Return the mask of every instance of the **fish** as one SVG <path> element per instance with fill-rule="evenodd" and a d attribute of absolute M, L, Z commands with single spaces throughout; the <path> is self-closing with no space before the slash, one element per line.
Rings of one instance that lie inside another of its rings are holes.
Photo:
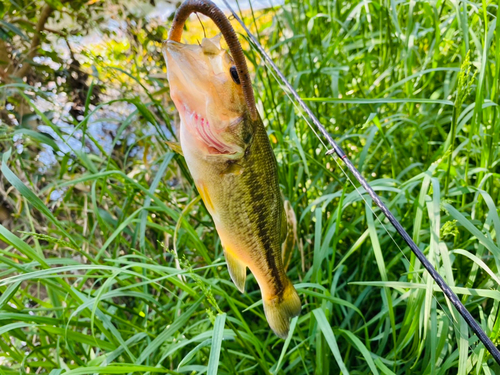
<path fill-rule="evenodd" d="M 170 95 L 178 111 L 180 119 L 179 137 L 181 150 L 200 196 L 213 220 L 222 245 L 230 277 L 239 291 L 244 293 L 248 267 L 254 276 L 261 291 L 265 316 L 273 332 L 282 339 L 288 336 L 291 318 L 298 316 L 301 311 L 301 302 L 297 292 L 287 275 L 282 261 L 281 246 L 287 234 L 287 219 L 278 178 L 278 166 L 265 128 L 260 116 L 251 116 L 233 59 L 228 51 L 221 47 L 219 35 L 212 38 L 203 38 L 200 44 L 186 44 L 171 40 L 165 41 L 162 49 L 167 65 L 167 73 L 170 89 Z"/>

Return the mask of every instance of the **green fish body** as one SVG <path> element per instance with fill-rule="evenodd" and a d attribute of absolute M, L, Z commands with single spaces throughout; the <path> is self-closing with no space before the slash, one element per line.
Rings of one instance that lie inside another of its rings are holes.
<path fill-rule="evenodd" d="M 285 271 L 281 255 L 281 246 L 287 234 L 287 222 L 279 186 L 277 163 L 262 121 L 258 118 L 254 121 L 249 116 L 238 81 L 231 76 L 232 59 L 218 44 L 218 40 L 204 39 L 201 45 L 187 45 L 171 41 L 166 44 L 165 52 L 172 97 L 181 117 L 180 142 L 183 153 L 198 190 L 214 222 L 222 243 L 231 278 L 240 291 L 244 292 L 247 266 L 253 274 L 261 290 L 266 317 L 273 331 L 280 337 L 287 338 L 290 318 L 300 314 L 301 304 L 297 293 Z"/>

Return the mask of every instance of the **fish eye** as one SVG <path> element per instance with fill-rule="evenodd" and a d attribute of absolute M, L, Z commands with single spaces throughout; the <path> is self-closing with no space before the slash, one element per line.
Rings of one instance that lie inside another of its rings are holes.
<path fill-rule="evenodd" d="M 237 70 L 235 66 L 231 66 L 230 71 L 231 76 L 234 82 L 239 85 L 241 83 L 238 75 Z"/>

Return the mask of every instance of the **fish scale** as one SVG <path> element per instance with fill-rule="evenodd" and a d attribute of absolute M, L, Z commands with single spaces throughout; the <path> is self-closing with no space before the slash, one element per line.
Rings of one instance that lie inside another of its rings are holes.
<path fill-rule="evenodd" d="M 240 82 L 231 78 L 232 58 L 212 40 L 204 39 L 200 45 L 185 45 L 175 41 L 167 43 L 165 51 L 171 94 L 181 118 L 180 135 L 181 147 L 196 186 L 214 222 L 222 244 L 230 275 L 237 288 L 244 292 L 247 268 L 252 272 L 261 290 L 265 315 L 273 331 L 282 338 L 287 337 L 291 318 L 298 315 L 301 309 L 300 299 L 282 264 L 281 245 L 286 235 L 286 218 L 279 186 L 277 163 L 263 123 L 259 116 L 252 116 L 246 104 Z"/>

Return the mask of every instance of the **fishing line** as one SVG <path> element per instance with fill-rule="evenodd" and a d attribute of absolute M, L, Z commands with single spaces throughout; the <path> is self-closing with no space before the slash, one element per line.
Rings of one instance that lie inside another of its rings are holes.
<path fill-rule="evenodd" d="M 380 224 L 396 246 L 410 266 L 411 262 L 408 258 L 378 215 L 373 209 L 371 204 L 368 204 L 367 200 L 355 184 L 339 162 L 337 157 L 333 157 L 337 165 L 356 191 L 365 204 Z M 297 111 L 299 115 L 306 123 L 326 150 L 328 147 L 308 120 L 301 109 L 296 103 L 296 102 L 290 95 L 286 87 L 280 81 L 272 69 L 268 69 L 268 70 L 286 95 Z M 452 311 L 450 309 L 451 316 L 435 296 L 433 288 L 431 292 L 432 299 L 434 300 L 441 310 L 451 323 L 455 329 L 460 335 L 463 333 Z M 418 273 L 414 273 L 415 277 L 423 286 L 427 283 Z M 467 345 L 471 352 L 475 351 L 467 339 Z M 266 60 L 264 60 L 264 64 L 269 68 Z M 333 153 L 325 153 L 329 155 Z"/>
<path fill-rule="evenodd" d="M 206 31 L 204 25 L 199 16 L 198 13 L 195 13 L 196 16 L 198 20 L 201 25 L 202 29 L 203 29 L 204 37 L 205 39 L 207 36 Z M 199 41 L 198 44 L 200 44 Z"/>
<path fill-rule="evenodd" d="M 341 165 L 336 157 L 333 157 L 337 165 L 363 201 L 380 224 L 399 250 L 402 255 L 410 266 L 411 262 L 408 258 L 378 215 L 373 209 L 364 196 Z M 295 100 L 291 97 L 286 88 L 280 81 L 272 69 L 268 70 L 280 86 L 299 114 L 309 127 L 323 146 L 328 150 L 328 147 L 318 134 L 306 117 L 300 107 L 296 104 Z M 451 317 L 443 306 L 438 300 L 434 293 L 434 289 L 431 292 L 432 297 L 443 313 L 449 320 L 457 331 L 462 335 L 462 330 L 457 324 L 455 317 Z M 419 273 L 415 273 L 415 278 L 423 285 L 427 284 Z M 473 349 L 467 340 L 467 345 L 472 353 Z M 326 155 L 334 154 L 327 151 Z M 264 62 L 268 68 L 267 62 L 265 59 Z"/>
<path fill-rule="evenodd" d="M 500 366 L 500 352 L 462 303 L 458 297 L 452 290 L 421 251 L 392 213 L 382 201 L 347 156 L 339 145 L 338 145 L 291 85 L 258 41 L 228 3 L 227 0 L 223 1 L 234 17 L 240 24 L 264 59 L 279 78 L 279 82 L 285 85 L 296 101 L 314 124 L 316 128 L 326 139 L 331 148 L 326 154 L 331 154 L 335 153 L 344 163 L 347 168 L 355 177 L 371 198 L 407 244 L 420 262 L 429 273 L 448 299 L 457 310 L 489 352 Z M 371 205 L 367 205 L 385 229 L 400 250 L 402 251 L 397 243 L 390 234 L 376 214 L 372 210 Z M 363 199 L 362 195 L 335 158 L 334 158 L 341 169 L 348 178 Z M 312 127 L 306 120 L 309 126 Z"/>
<path fill-rule="evenodd" d="M 378 215 L 373 209 L 364 196 L 355 184 L 339 162 L 337 158 L 333 157 L 337 165 L 354 188 L 360 197 L 383 228 L 397 247 L 402 255 L 410 266 L 411 262 L 408 258 Z M 300 117 L 305 121 L 322 145 L 328 150 L 328 148 L 324 141 L 319 136 L 314 128 L 304 115 L 303 112 L 290 95 L 286 89 L 272 70 L 268 70 L 275 79 L 297 111 Z M 434 294 L 434 290 L 432 290 L 432 297 L 445 315 L 460 334 L 463 332 L 457 324 L 458 323 L 455 318 L 450 316 Z M 419 274 L 415 273 L 415 277 L 422 285 L 427 284 Z M 473 353 L 473 349 L 469 343 L 468 347 Z M 267 66 L 265 59 L 264 62 Z"/>
<path fill-rule="evenodd" d="M 355 184 L 339 162 L 338 158 L 334 157 L 335 162 L 347 179 L 351 184 L 365 204 L 386 232 L 399 250 L 402 255 L 410 266 L 411 262 L 408 258 L 378 215 L 373 209 L 359 189 Z M 296 110 L 312 131 L 323 146 L 328 150 L 328 147 L 308 120 L 299 106 L 297 105 L 295 100 L 291 97 L 286 88 L 280 81 L 278 77 L 272 69 L 268 70 L 283 90 L 288 98 L 291 102 Z M 438 300 L 434 293 L 434 289 L 431 292 L 432 297 L 446 317 L 447 317 L 457 331 L 462 335 L 462 329 L 456 324 L 458 323 L 454 317 L 451 317 L 443 306 Z M 427 284 L 419 274 L 415 273 L 415 278 L 423 285 Z M 468 341 L 467 345 L 472 353 L 473 349 Z M 264 60 L 265 65 L 269 67 L 268 62 Z M 326 155 L 330 155 L 334 152 L 327 152 Z"/>

